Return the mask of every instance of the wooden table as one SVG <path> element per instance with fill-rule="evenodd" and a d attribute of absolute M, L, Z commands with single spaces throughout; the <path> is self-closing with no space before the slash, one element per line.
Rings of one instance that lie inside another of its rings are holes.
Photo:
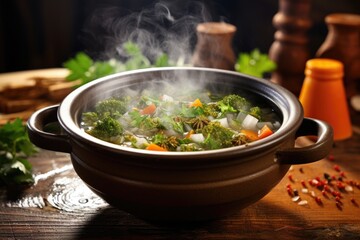
<path fill-rule="evenodd" d="M 155 239 L 360 239 L 360 186 L 355 184 L 360 184 L 360 112 L 352 112 L 352 117 L 354 133 L 352 138 L 341 142 L 336 142 L 330 157 L 311 164 L 293 166 L 286 177 L 265 197 L 253 205 L 226 218 L 214 221 L 194 224 L 180 224 L 175 226 L 157 225 L 148 223 L 120 210 L 113 208 L 89 191 L 76 174 L 73 169 L 68 155 L 42 150 L 35 156 L 30 159 L 37 184 L 22 192 L 12 191 L 0 188 L 0 239 L 142 239 L 146 238 Z M 337 179 L 333 181 L 335 190 L 340 177 L 344 185 L 351 186 L 340 192 L 342 197 L 338 199 L 329 192 L 324 193 L 315 186 L 310 186 L 309 179 L 314 184 L 316 177 L 324 180 L 324 172 Z M 292 190 L 297 189 L 301 200 L 293 201 L 287 190 L 289 183 Z M 307 188 L 309 193 L 303 193 L 303 183 Z M 306 200 L 308 204 L 298 205 L 302 200 Z"/>

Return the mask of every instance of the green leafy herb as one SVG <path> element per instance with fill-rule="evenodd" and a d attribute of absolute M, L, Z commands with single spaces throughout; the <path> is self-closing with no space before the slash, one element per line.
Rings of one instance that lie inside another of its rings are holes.
<path fill-rule="evenodd" d="M 32 167 L 26 158 L 30 156 L 36 152 L 36 148 L 30 141 L 27 134 L 25 126 L 23 124 L 21 119 L 17 119 L 12 122 L 10 122 L 1 127 L 0 128 L 0 184 L 10 185 L 25 184 L 30 184 L 34 182 L 31 172 Z"/>
<path fill-rule="evenodd" d="M 240 53 L 238 57 L 237 61 L 235 65 L 235 70 L 239 72 L 257 77 L 263 77 L 265 73 L 273 72 L 276 68 L 276 63 L 269 59 L 267 54 L 262 54 L 258 49 L 254 49 L 250 54 L 246 53 Z"/>
<path fill-rule="evenodd" d="M 64 63 L 64 67 L 70 70 L 70 74 L 67 76 L 67 80 L 72 81 L 80 80 L 81 82 L 79 85 L 85 84 L 95 79 L 117 72 L 115 71 L 119 68 L 119 64 L 115 60 L 103 61 L 93 61 L 89 56 L 82 52 L 76 54 L 75 58 L 69 60 Z"/>
<path fill-rule="evenodd" d="M 70 59 L 63 64 L 64 67 L 70 70 L 70 74 L 67 76 L 67 80 L 72 81 L 80 80 L 79 86 L 87 83 L 95 79 L 109 75 L 117 72 L 153 67 L 161 67 L 170 66 L 169 60 L 167 54 L 163 53 L 156 58 L 153 64 L 151 62 L 142 52 L 139 46 L 134 43 L 129 41 L 123 44 L 123 49 L 127 57 L 126 61 L 121 62 L 121 61 L 115 59 L 111 59 L 106 61 L 95 61 L 89 56 L 83 52 L 77 53 L 74 58 Z"/>

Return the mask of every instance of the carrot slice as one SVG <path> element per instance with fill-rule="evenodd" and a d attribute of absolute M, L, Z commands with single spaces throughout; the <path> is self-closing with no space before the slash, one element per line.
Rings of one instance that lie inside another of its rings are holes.
<path fill-rule="evenodd" d="M 242 131 L 241 129 L 241 133 L 245 134 L 251 141 L 255 141 L 259 139 L 258 135 L 255 131 L 243 129 Z"/>
<path fill-rule="evenodd" d="M 186 134 L 185 138 L 188 138 L 186 139 L 190 138 L 191 135 L 195 133 L 194 130 L 191 130 Z"/>
<path fill-rule="evenodd" d="M 261 139 L 271 135 L 272 133 L 273 135 L 273 131 L 266 125 L 264 125 L 259 132 L 259 136 L 258 134 L 259 139 Z"/>
<path fill-rule="evenodd" d="M 146 148 L 146 150 L 157 151 L 166 151 L 168 150 L 156 144 L 152 143 L 150 143 Z"/>
<path fill-rule="evenodd" d="M 201 102 L 198 98 L 195 100 L 191 103 L 190 102 L 190 107 L 202 107 L 202 103 Z"/>
<path fill-rule="evenodd" d="M 154 113 L 156 109 L 156 105 L 152 103 L 153 104 L 151 104 L 147 106 L 139 112 L 142 114 L 143 115 L 150 115 Z"/>

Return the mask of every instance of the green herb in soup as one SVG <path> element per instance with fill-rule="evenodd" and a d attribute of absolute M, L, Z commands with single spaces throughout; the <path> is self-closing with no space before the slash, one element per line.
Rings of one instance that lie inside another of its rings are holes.
<path fill-rule="evenodd" d="M 221 97 L 205 93 L 198 93 L 192 95 L 176 97 L 165 95 L 154 96 L 153 94 L 143 94 L 139 97 L 114 97 L 100 101 L 95 105 L 94 110 L 82 113 L 82 127 L 88 134 L 105 141 L 133 148 L 160 151 L 199 151 L 225 148 L 242 145 L 264 138 L 272 134 L 281 126 L 278 118 L 272 109 L 255 106 L 247 99 L 237 94 L 232 94 Z"/>

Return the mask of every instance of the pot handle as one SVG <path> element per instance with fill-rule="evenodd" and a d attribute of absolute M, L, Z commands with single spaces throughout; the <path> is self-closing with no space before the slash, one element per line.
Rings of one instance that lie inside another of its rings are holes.
<path fill-rule="evenodd" d="M 67 135 L 63 134 L 57 118 L 57 113 L 59 105 L 54 105 L 39 110 L 32 114 L 27 123 L 27 129 L 30 141 L 37 146 L 44 149 L 61 152 L 70 153 L 72 148 L 69 139 Z"/>
<path fill-rule="evenodd" d="M 281 150 L 276 153 L 276 161 L 282 164 L 302 164 L 314 162 L 319 160 L 327 156 L 332 148 L 333 144 L 333 130 L 331 126 L 325 122 L 320 120 L 309 118 L 304 118 L 302 123 L 296 133 L 296 137 L 305 136 L 317 136 L 317 141 L 312 145 L 301 148 L 294 148 Z"/>

